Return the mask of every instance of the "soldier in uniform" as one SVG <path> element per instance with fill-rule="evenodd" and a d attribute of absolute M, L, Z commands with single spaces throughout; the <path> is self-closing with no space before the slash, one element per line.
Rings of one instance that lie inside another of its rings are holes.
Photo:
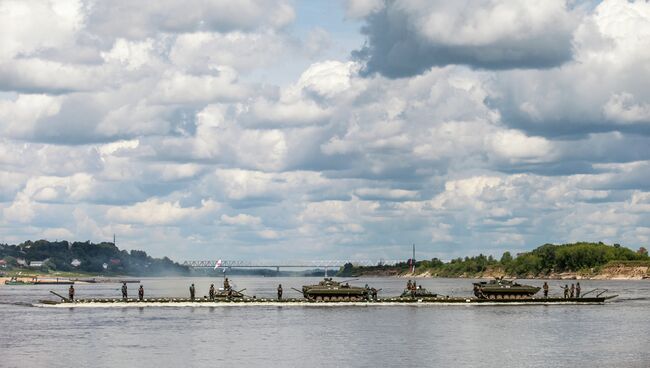
<path fill-rule="evenodd" d="M 193 302 L 195 298 L 195 288 L 194 284 L 191 284 L 191 285 L 189 289 L 190 293 L 190 298 Z"/>
<path fill-rule="evenodd" d="M 572 284 L 570 288 L 570 298 L 574 298 L 575 292 L 575 286 L 572 282 Z"/>
<path fill-rule="evenodd" d="M 209 298 L 210 300 L 214 300 L 215 298 L 215 291 L 214 284 L 211 284 L 210 288 L 209 289 Z"/>
<path fill-rule="evenodd" d="M 564 289 L 564 298 L 568 298 L 569 296 L 569 288 L 567 284 L 566 283 L 563 289 Z"/>
<path fill-rule="evenodd" d="M 575 290 L 576 292 L 576 298 L 580 298 L 581 288 L 579 281 L 578 283 L 577 281 Z"/>
<path fill-rule="evenodd" d="M 123 299 L 127 299 L 128 297 L 127 289 L 127 285 L 124 281 L 121 289 L 122 293 L 122 297 Z"/>
<path fill-rule="evenodd" d="M 138 297 L 140 301 L 143 301 L 144 295 L 144 289 L 142 285 L 140 285 L 138 291 Z"/>
<path fill-rule="evenodd" d="M 543 293 L 545 298 L 548 298 L 549 287 L 547 282 L 544 282 L 543 287 Z"/>
<path fill-rule="evenodd" d="M 281 300 L 282 299 L 282 295 L 283 291 L 282 286 L 280 283 L 277 289 L 277 296 L 278 300 Z"/>
<path fill-rule="evenodd" d="M 230 289 L 230 284 L 228 278 L 225 278 L 223 283 L 223 287 L 225 291 L 229 291 Z"/>
<path fill-rule="evenodd" d="M 407 290 L 411 290 L 412 286 L 412 281 L 410 280 L 408 280 L 406 288 Z"/>
<path fill-rule="evenodd" d="M 68 292 L 69 292 L 69 300 L 72 301 L 74 300 L 75 289 L 74 289 L 73 285 L 70 285 Z"/>

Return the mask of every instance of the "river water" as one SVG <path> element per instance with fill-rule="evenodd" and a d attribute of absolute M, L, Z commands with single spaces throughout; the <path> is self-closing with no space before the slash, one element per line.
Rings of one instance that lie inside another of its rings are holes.
<path fill-rule="evenodd" d="M 594 281 L 582 280 L 583 294 L 593 288 L 605 288 L 621 296 L 603 305 L 513 305 L 354 306 L 344 307 L 250 306 L 244 307 L 46 308 L 30 306 L 39 299 L 52 299 L 47 290 L 56 290 L 65 295 L 67 286 L 0 286 L 0 367 L 219 367 L 230 366 L 253 367 L 439 367 L 650 367 L 650 281 Z M 147 296 L 187 296 L 189 284 L 195 282 L 198 296 L 206 295 L 210 282 L 220 285 L 221 279 L 197 278 L 152 278 L 142 280 Z M 286 297 L 299 297 L 289 288 L 317 282 L 319 278 L 288 278 L 236 277 L 235 286 L 259 297 L 273 297 L 278 283 L 282 283 Z M 471 280 L 451 279 L 424 279 L 417 281 L 431 291 L 452 296 L 471 296 Z M 381 288 L 380 297 L 400 294 L 406 280 L 394 278 L 366 278 L 352 282 Z M 119 297 L 119 284 L 80 284 L 75 286 L 78 297 Z M 551 281 L 552 294 L 561 294 L 560 281 Z M 137 294 L 137 284 L 129 284 L 131 294 Z M 531 280 L 525 283 L 541 286 L 542 282 Z"/>

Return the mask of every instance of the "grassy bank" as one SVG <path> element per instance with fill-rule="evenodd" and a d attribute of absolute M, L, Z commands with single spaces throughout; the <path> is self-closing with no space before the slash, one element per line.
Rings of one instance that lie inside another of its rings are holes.
<path fill-rule="evenodd" d="M 650 268 L 650 260 L 646 251 L 642 248 L 637 251 L 615 244 L 578 242 L 578 243 L 557 245 L 553 244 L 545 244 L 529 252 L 520 253 L 513 257 L 510 252 L 505 252 L 499 259 L 481 254 L 477 256 L 453 259 L 447 263 L 436 258 L 415 262 L 415 272 L 410 272 L 409 263 L 405 262 L 390 266 L 384 265 L 361 267 L 348 264 L 339 270 L 339 276 L 398 276 L 403 275 L 441 277 L 497 277 L 502 276 L 524 278 L 599 278 L 606 278 L 610 274 L 626 279 L 626 273 L 630 274 L 629 278 L 642 278 L 647 275 Z"/>

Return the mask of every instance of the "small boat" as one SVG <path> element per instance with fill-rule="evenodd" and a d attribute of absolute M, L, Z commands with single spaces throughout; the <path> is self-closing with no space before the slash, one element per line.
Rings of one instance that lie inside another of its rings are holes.
<path fill-rule="evenodd" d="M 34 277 L 33 282 L 33 284 L 38 285 L 70 285 L 74 284 L 74 281 L 67 279 L 51 278 L 39 279 L 38 277 Z"/>
<path fill-rule="evenodd" d="M 76 282 L 69 280 L 61 280 L 57 279 L 55 280 L 37 280 L 33 282 L 33 284 L 40 285 L 72 285 Z"/>
<path fill-rule="evenodd" d="M 5 280 L 5 285 L 32 285 L 36 282 L 32 281 L 28 281 L 20 280 L 16 277 L 13 277 L 9 280 Z"/>

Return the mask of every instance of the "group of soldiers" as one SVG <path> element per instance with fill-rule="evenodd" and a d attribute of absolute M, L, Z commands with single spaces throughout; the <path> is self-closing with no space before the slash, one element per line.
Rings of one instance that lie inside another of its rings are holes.
<path fill-rule="evenodd" d="M 566 284 L 562 287 L 563 291 L 563 296 L 565 299 L 570 298 L 580 298 L 581 292 L 581 287 L 579 282 L 577 282 L 574 286 L 573 282 L 570 287 Z M 543 289 L 543 293 L 545 298 L 548 298 L 549 288 L 548 282 L 544 282 L 544 284 L 542 288 Z"/>
<path fill-rule="evenodd" d="M 406 290 L 408 290 L 414 292 L 417 290 L 417 286 L 415 281 L 410 280 L 409 279 L 407 283 Z"/>
<path fill-rule="evenodd" d="M 121 288 L 122 296 L 123 299 L 127 299 L 128 297 L 128 290 L 127 283 L 125 282 L 123 282 L 123 284 Z M 144 290 L 143 285 L 140 285 L 138 291 L 138 298 L 141 302 L 142 301 L 144 300 Z"/>
<path fill-rule="evenodd" d="M 566 283 L 564 287 L 563 286 L 564 294 L 564 298 L 580 298 L 581 288 L 580 283 L 578 282 L 574 285 L 572 282 L 570 289 Z"/>

